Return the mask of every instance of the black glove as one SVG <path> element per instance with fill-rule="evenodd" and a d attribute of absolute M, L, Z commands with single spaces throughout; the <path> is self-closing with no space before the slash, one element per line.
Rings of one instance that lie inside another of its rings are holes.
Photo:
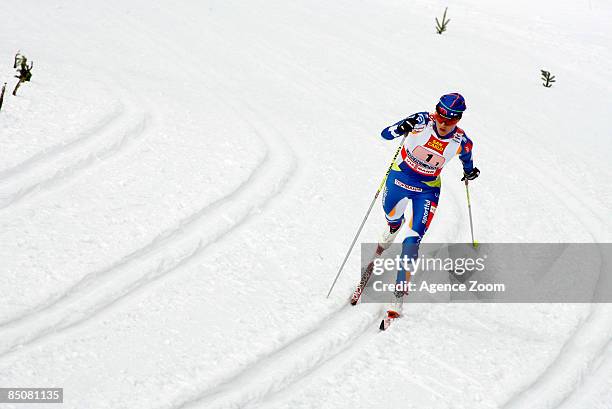
<path fill-rule="evenodd" d="M 480 172 L 478 168 L 475 167 L 469 172 L 464 171 L 464 175 L 461 181 L 468 180 L 473 180 L 479 176 Z"/>
<path fill-rule="evenodd" d="M 408 117 L 399 124 L 397 130 L 398 133 L 404 135 L 402 134 L 407 134 L 411 132 L 414 128 L 418 122 L 418 120 L 414 117 Z"/>

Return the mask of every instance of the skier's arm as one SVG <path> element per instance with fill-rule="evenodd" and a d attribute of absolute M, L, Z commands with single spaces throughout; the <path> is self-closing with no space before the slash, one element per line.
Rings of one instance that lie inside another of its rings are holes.
<path fill-rule="evenodd" d="M 409 132 L 414 128 L 420 125 L 424 125 L 428 119 L 428 114 L 425 112 L 420 112 L 411 115 L 408 117 L 384 129 L 381 133 L 381 135 L 384 139 L 391 140 L 401 136 Z"/>
<path fill-rule="evenodd" d="M 473 142 L 465 135 L 463 135 L 461 145 L 459 149 L 459 156 L 463 164 L 464 175 L 461 181 L 470 180 L 474 180 L 479 176 L 480 172 L 478 168 L 473 166 L 472 153 Z"/>
<path fill-rule="evenodd" d="M 474 169 L 472 155 L 473 142 L 465 135 L 462 138 L 459 155 L 460 160 L 461 160 L 463 165 L 464 173 L 470 173 Z"/>

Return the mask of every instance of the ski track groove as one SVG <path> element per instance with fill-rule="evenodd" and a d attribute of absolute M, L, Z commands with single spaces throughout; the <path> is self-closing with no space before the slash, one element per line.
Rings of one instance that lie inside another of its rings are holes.
<path fill-rule="evenodd" d="M 121 89 L 116 97 L 119 102 L 118 114 L 109 116 L 96 125 L 83 132 L 81 137 L 67 143 L 57 145 L 49 150 L 41 152 L 5 172 L 4 177 L 12 176 L 3 184 L 15 184 L 19 185 L 13 192 L 0 196 L 0 211 L 4 211 L 26 198 L 47 191 L 66 182 L 83 171 L 117 154 L 145 133 L 151 121 L 150 114 L 137 108 L 140 104 L 130 98 L 127 90 Z M 117 120 L 123 117 L 128 117 L 127 121 L 129 125 Z M 60 160 L 63 155 L 70 156 L 67 160 Z M 121 135 L 110 140 L 109 136 Z"/>
<path fill-rule="evenodd" d="M 6 321 L 0 325 L 4 333 L 13 332 L 12 343 L 1 346 L 0 359 L 8 358 L 14 352 L 23 351 L 25 346 L 34 345 L 52 335 L 60 335 L 65 330 L 74 329 L 130 294 L 191 261 L 204 249 L 244 222 L 251 214 L 267 204 L 273 197 L 281 191 L 294 171 L 296 162 L 293 153 L 283 140 L 277 137 L 271 144 L 265 134 L 265 129 L 273 129 L 269 126 L 263 127 L 250 123 L 256 134 L 263 141 L 266 148 L 265 154 L 252 174 L 228 195 L 206 206 L 194 214 L 182 220 L 176 228 L 168 230 L 157 237 L 148 245 L 131 253 L 107 268 L 89 274 L 57 298 L 18 317 Z M 155 252 L 160 252 L 162 246 L 170 247 L 175 241 L 189 231 L 194 233 L 202 229 L 198 224 L 204 216 L 217 216 L 209 213 L 219 213 L 228 226 L 210 237 L 204 245 L 202 238 L 197 238 L 197 245 L 190 250 L 181 258 L 169 262 L 173 265 L 168 269 L 169 260 L 163 258 L 156 262 L 156 266 L 137 280 L 99 294 L 101 284 L 117 287 L 117 281 L 102 283 L 102 279 L 110 275 L 116 275 L 120 267 L 128 267 L 145 258 Z M 247 202 L 243 209 L 243 215 L 233 222 L 226 218 L 222 209 L 228 207 L 228 202 Z M 272 191 L 258 204 L 248 198 L 250 192 L 257 196 L 256 191 L 266 191 L 266 186 L 272 186 Z M 244 111 L 238 109 L 226 100 L 218 96 L 240 116 L 244 115 Z M 266 177 L 265 172 L 284 176 L 280 178 Z M 90 308 L 82 309 L 84 301 L 90 302 Z M 32 332 L 31 324 L 35 324 L 39 327 Z M 98 302 L 91 302 L 97 294 Z M 251 122 L 257 120 L 251 115 L 246 115 L 251 117 Z M 107 299 L 100 302 L 100 296 Z"/>
<path fill-rule="evenodd" d="M 612 332 L 602 334 L 601 328 L 611 328 L 612 316 L 607 304 L 593 303 L 588 316 L 580 324 L 564 343 L 556 357 L 538 377 L 525 388 L 517 392 L 503 404 L 502 409 L 543 408 L 558 407 L 578 390 L 583 379 L 599 357 L 603 355 L 605 349 L 612 341 Z M 605 231 L 602 225 L 608 224 L 603 221 L 592 208 L 593 203 L 585 203 L 552 172 L 544 166 L 540 168 L 546 176 L 537 173 L 530 175 L 539 180 L 539 184 L 542 188 L 546 189 L 562 203 L 574 217 L 578 219 L 592 238 L 594 243 L 604 242 L 601 232 Z M 571 209 L 587 209 L 592 219 L 588 219 Z M 590 354 L 584 346 L 598 344 Z M 605 271 L 605 265 L 601 270 L 600 281 Z M 557 189 L 550 189 L 551 182 L 556 185 Z M 529 135 L 527 130 L 520 128 L 524 134 Z M 571 387 L 569 390 L 561 388 L 562 385 Z M 522 158 L 525 163 L 528 159 Z M 566 195 L 560 194 L 562 190 Z"/>
<path fill-rule="evenodd" d="M 274 137 L 267 136 L 265 132 L 273 127 L 261 125 L 251 110 L 245 118 L 253 127 L 255 133 L 264 143 L 267 152 L 252 174 L 229 194 L 184 219 L 175 227 L 158 236 L 146 246 L 133 252 L 106 268 L 89 274 L 55 300 L 24 315 L 6 322 L 1 327 L 4 333 L 0 359 L 5 358 L 17 351 L 22 351 L 26 345 L 32 345 L 52 335 L 57 335 L 64 330 L 77 327 L 135 291 L 194 260 L 202 251 L 248 219 L 255 212 L 270 202 L 273 197 L 280 193 L 295 170 L 293 153 L 276 132 L 272 132 Z M 128 274 L 120 274 L 123 269 L 132 268 L 139 263 L 136 270 L 147 271 L 135 280 Z M 213 232 L 207 237 L 199 236 L 200 231 Z M 176 249 L 179 241 L 188 242 L 186 246 Z M 166 253 L 177 253 L 183 253 L 174 259 Z M 212 227 L 207 220 L 222 221 Z M 225 218 L 225 214 L 232 214 L 232 220 Z M 252 200 L 260 195 L 260 200 Z M 244 108 L 240 113 L 245 116 Z M 232 206 L 238 208 L 231 211 Z"/>
<path fill-rule="evenodd" d="M 201 407 L 210 408 L 239 408 L 249 404 L 260 403 L 274 395 L 291 387 L 296 383 L 311 375 L 327 362 L 351 350 L 355 342 L 367 334 L 374 336 L 378 330 L 374 326 L 375 322 L 380 319 L 380 305 L 361 305 L 355 308 L 347 303 L 341 309 L 332 313 L 335 319 L 325 321 L 308 332 L 297 337 L 288 343 L 244 368 L 236 374 L 227 378 L 219 384 L 184 401 L 170 406 L 164 405 L 163 408 L 181 409 Z M 275 370 L 278 366 L 283 367 L 281 371 Z"/>
<path fill-rule="evenodd" d="M 78 176 L 79 172 L 83 171 L 113 156 L 125 148 L 128 144 L 137 139 L 145 132 L 149 125 L 151 118 L 149 114 L 143 114 L 134 125 L 128 127 L 126 131 L 117 133 L 124 134 L 112 143 L 96 151 L 88 153 L 70 164 L 57 170 L 50 176 L 27 186 L 20 188 L 15 192 L 6 197 L 0 207 L 2 211 L 12 206 L 26 198 L 38 193 L 48 192 L 53 188 L 58 187 L 67 182 L 72 178 Z"/>
<path fill-rule="evenodd" d="M 0 183 L 4 183 L 8 179 L 14 176 L 19 176 L 49 160 L 55 157 L 65 153 L 84 143 L 97 134 L 102 132 L 125 113 L 125 107 L 121 101 L 116 101 L 113 111 L 106 115 L 92 126 L 80 132 L 80 136 L 71 140 L 61 143 L 55 145 L 40 151 L 16 165 L 10 168 L 0 171 Z"/>

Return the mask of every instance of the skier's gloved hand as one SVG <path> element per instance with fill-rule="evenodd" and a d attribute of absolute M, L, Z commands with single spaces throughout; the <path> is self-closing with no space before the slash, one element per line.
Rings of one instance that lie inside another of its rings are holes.
<path fill-rule="evenodd" d="M 414 128 L 418 122 L 418 120 L 414 117 L 411 117 L 407 118 L 398 125 L 397 129 L 397 133 L 401 134 L 401 135 L 410 133 Z"/>
<path fill-rule="evenodd" d="M 465 172 L 464 170 L 464 175 L 461 181 L 468 180 L 473 180 L 479 176 L 480 172 L 478 168 L 474 167 L 471 172 Z"/>

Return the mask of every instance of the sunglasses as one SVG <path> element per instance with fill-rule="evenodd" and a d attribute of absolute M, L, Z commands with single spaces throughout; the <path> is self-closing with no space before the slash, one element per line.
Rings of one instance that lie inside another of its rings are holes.
<path fill-rule="evenodd" d="M 434 118 L 436 121 L 449 126 L 455 125 L 459 122 L 460 118 L 450 119 L 446 118 L 442 116 L 437 113 L 435 113 L 434 116 Z"/>

